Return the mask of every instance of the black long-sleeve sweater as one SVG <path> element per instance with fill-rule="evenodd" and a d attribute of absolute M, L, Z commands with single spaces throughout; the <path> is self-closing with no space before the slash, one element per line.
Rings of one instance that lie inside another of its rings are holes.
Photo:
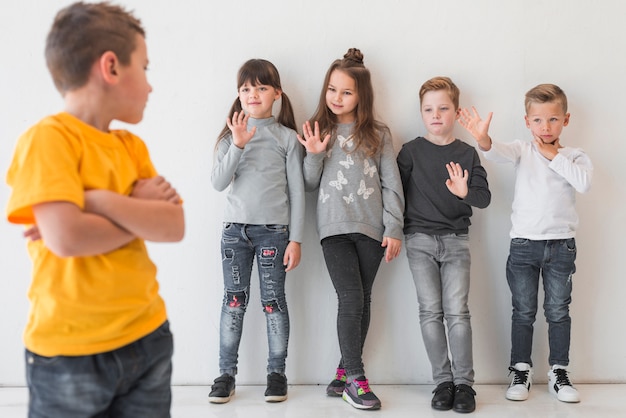
<path fill-rule="evenodd" d="M 482 166 L 475 148 L 457 139 L 452 143 L 442 146 L 434 144 L 421 136 L 404 144 L 397 158 L 405 196 L 404 233 L 408 234 L 417 232 L 435 235 L 454 233 L 467 233 L 472 213 L 472 207 L 485 208 L 490 204 L 491 196 L 488 186 L 486 170 Z M 468 195 L 463 199 L 458 198 L 449 191 L 445 183 L 449 176 L 446 166 L 450 162 L 459 163 L 464 170 L 468 169 Z"/>

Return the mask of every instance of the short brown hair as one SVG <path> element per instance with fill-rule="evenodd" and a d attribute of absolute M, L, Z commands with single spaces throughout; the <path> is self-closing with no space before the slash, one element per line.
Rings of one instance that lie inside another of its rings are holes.
<path fill-rule="evenodd" d="M 136 34 L 146 36 L 139 20 L 121 7 L 106 2 L 96 3 L 77 2 L 58 12 L 48 35 L 46 43 L 45 54 L 47 65 L 57 89 L 62 93 L 81 87 L 87 82 L 92 65 L 102 54 L 108 51 L 114 52 L 122 65 L 130 65 L 130 57 L 136 46 Z"/>
<path fill-rule="evenodd" d="M 567 113 L 568 106 L 566 94 L 564 92 L 561 88 L 553 84 L 539 84 L 527 92 L 525 96 L 525 106 L 526 112 L 528 112 L 531 104 L 534 103 L 542 103 L 557 102 L 561 104 L 564 113 Z"/>
<path fill-rule="evenodd" d="M 449 77 L 438 76 L 430 79 L 423 84 L 420 89 L 419 93 L 420 105 L 421 105 L 424 96 L 427 92 L 443 90 L 447 92 L 451 99 L 455 108 L 455 110 L 459 108 L 459 104 L 460 92 L 459 88 L 455 85 Z"/>

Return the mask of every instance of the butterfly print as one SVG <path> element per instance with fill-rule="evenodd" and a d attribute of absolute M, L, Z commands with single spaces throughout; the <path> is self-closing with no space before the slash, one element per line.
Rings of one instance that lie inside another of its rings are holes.
<path fill-rule="evenodd" d="M 324 203 L 329 199 L 330 195 L 331 194 L 326 194 L 323 189 L 324 188 L 320 188 L 319 199 L 322 203 Z"/>
<path fill-rule="evenodd" d="M 344 169 L 349 169 L 350 167 L 350 166 L 354 165 L 354 162 L 351 155 L 349 154 L 347 154 L 346 159 L 345 161 L 339 161 L 339 164 L 346 168 Z"/>
<path fill-rule="evenodd" d="M 347 204 L 354 202 L 354 193 L 350 193 L 350 195 L 348 196 L 343 196 L 343 198 Z"/>
<path fill-rule="evenodd" d="M 367 160 L 364 160 L 364 174 L 370 176 L 370 178 L 374 176 L 374 175 L 377 171 L 377 169 L 375 165 L 370 165 L 369 160 L 365 159 Z"/>
<path fill-rule="evenodd" d="M 360 185 L 358 191 L 357 190 L 358 195 L 362 195 L 364 199 L 368 199 L 370 195 L 374 192 L 374 188 L 367 188 L 364 180 L 360 180 Z"/>
<path fill-rule="evenodd" d="M 343 185 L 348 183 L 348 181 L 345 177 L 341 170 L 340 169 L 337 173 L 337 180 L 330 180 L 329 185 L 334 187 L 338 190 L 342 190 L 343 189 Z"/>

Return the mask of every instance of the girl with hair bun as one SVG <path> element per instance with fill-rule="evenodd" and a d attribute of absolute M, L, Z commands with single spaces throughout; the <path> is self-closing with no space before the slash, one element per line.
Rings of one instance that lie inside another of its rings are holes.
<path fill-rule="evenodd" d="M 362 359 L 362 352 L 370 321 L 371 291 L 381 260 L 389 262 L 399 255 L 403 233 L 403 214 L 404 202 L 403 191 L 389 129 L 374 118 L 374 94 L 369 70 L 363 65 L 363 55 L 359 49 L 351 48 L 342 59 L 335 60 L 327 71 L 316 112 L 303 126 L 303 134 L 297 137 L 306 150 L 303 167 L 305 187 L 308 191 L 319 189 L 317 205 L 317 225 L 326 264 L 338 298 L 337 328 L 341 357 L 335 376 L 327 388 L 327 395 L 340 396 L 357 409 L 378 409 L 382 404 L 369 387 Z"/>

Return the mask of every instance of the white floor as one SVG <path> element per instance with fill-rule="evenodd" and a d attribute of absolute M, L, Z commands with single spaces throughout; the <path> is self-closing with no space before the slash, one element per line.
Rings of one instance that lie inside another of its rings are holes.
<path fill-rule="evenodd" d="M 401 417 L 431 417 L 440 418 L 461 415 L 451 411 L 435 411 L 430 408 L 432 386 L 422 385 L 376 385 L 371 387 L 383 402 L 382 410 L 376 411 L 358 411 L 339 398 L 325 397 L 325 386 L 289 386 L 289 399 L 282 403 L 270 404 L 263 401 L 264 386 L 238 386 L 235 397 L 228 403 L 223 405 L 210 404 L 207 397 L 209 388 L 204 386 L 173 386 L 172 418 L 248 418 L 304 418 L 363 417 L 370 414 L 386 418 Z M 530 399 L 523 402 L 511 402 L 504 398 L 505 385 L 477 385 L 477 410 L 471 416 L 477 418 L 580 418 L 614 418 L 626 416 L 626 385 L 610 384 L 577 385 L 583 402 L 576 404 L 566 404 L 558 401 L 549 394 L 545 383 L 532 387 Z M 25 418 L 27 409 L 27 390 L 23 388 L 0 387 L 0 418 Z"/>

